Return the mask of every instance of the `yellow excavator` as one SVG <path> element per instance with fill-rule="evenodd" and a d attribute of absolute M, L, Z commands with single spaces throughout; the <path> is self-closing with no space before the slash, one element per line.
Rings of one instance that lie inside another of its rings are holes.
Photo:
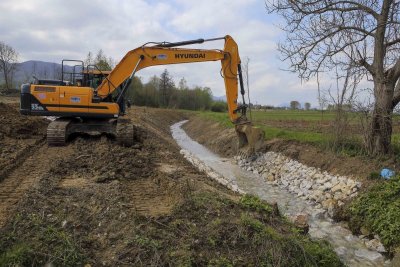
<path fill-rule="evenodd" d="M 135 141 L 134 125 L 127 119 L 123 118 L 124 96 L 132 80 L 135 73 L 141 69 L 151 66 L 212 61 L 221 61 L 222 67 L 221 73 L 225 83 L 227 104 L 230 120 L 235 126 L 239 141 L 239 149 L 247 154 L 254 152 L 261 147 L 264 139 L 264 132 L 258 128 L 253 126 L 246 116 L 247 105 L 244 96 L 245 92 L 243 83 L 240 58 L 237 43 L 228 35 L 224 37 L 209 39 L 200 39 L 173 43 L 165 42 L 158 43 L 150 42 L 127 53 L 111 72 L 102 72 L 94 66 L 84 66 L 83 61 L 71 60 L 62 60 L 62 80 L 42 80 L 36 79 L 34 83 L 22 85 L 21 90 L 20 113 L 26 115 L 51 116 L 58 117 L 49 124 L 47 131 L 47 141 L 50 146 L 60 146 L 65 145 L 70 135 L 76 133 L 105 133 L 115 137 L 120 144 L 127 146 L 133 145 Z M 212 49 L 192 49 L 180 48 L 181 46 L 197 44 L 218 40 L 225 40 L 224 50 Z M 240 84 L 240 92 L 242 96 L 242 103 L 238 104 L 238 84 Z M 64 66 L 64 62 L 80 62 L 80 64 L 73 66 L 68 65 Z M 64 76 L 68 81 L 64 81 Z"/>

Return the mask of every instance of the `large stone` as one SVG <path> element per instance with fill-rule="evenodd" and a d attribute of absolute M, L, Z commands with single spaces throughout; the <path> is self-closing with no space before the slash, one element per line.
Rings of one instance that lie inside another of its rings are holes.
<path fill-rule="evenodd" d="M 321 202 L 323 203 L 321 203 L 323 207 L 324 208 L 328 210 L 329 209 L 333 209 L 335 206 L 337 202 L 333 199 L 329 198 L 331 199 L 327 199 L 323 201 Z"/>
<path fill-rule="evenodd" d="M 344 196 L 342 192 L 339 191 L 335 193 L 333 197 L 335 200 L 340 200 L 344 199 Z"/>
<path fill-rule="evenodd" d="M 318 209 L 314 209 L 311 215 L 314 218 L 320 219 L 324 217 L 325 211 L 324 209 L 320 209 L 316 208 Z"/>
<path fill-rule="evenodd" d="M 369 230 L 367 228 L 363 227 L 361 227 L 360 230 L 361 234 L 365 236 L 367 236 L 371 234 Z"/>
<path fill-rule="evenodd" d="M 310 196 L 310 199 L 317 201 L 320 201 L 323 196 L 323 191 L 319 190 L 314 191 Z"/>
<path fill-rule="evenodd" d="M 342 246 L 341 246 L 339 247 L 338 247 L 334 249 L 337 254 L 339 255 L 337 256 L 342 256 L 346 255 L 347 251 L 347 248 Z"/>
<path fill-rule="evenodd" d="M 285 179 L 281 179 L 281 182 L 284 187 L 287 187 L 289 185 L 289 181 Z"/>
<path fill-rule="evenodd" d="M 355 255 L 360 258 L 366 259 L 372 261 L 376 261 L 382 258 L 383 257 L 380 253 L 373 251 L 371 251 L 367 249 L 359 249 L 355 251 Z"/>
<path fill-rule="evenodd" d="M 328 182 L 325 182 L 321 187 L 323 191 L 326 191 L 331 190 L 332 186 L 332 183 Z"/>
<path fill-rule="evenodd" d="M 373 250 L 377 251 L 381 253 L 386 252 L 386 250 L 382 243 L 378 240 L 377 239 L 373 239 L 365 242 L 366 247 L 372 250 Z"/>
<path fill-rule="evenodd" d="M 266 180 L 271 182 L 274 181 L 275 181 L 275 176 L 272 174 L 267 174 L 266 176 Z"/>
<path fill-rule="evenodd" d="M 304 233 L 306 234 L 308 232 L 309 228 L 308 219 L 308 215 L 306 214 L 298 214 L 289 218 L 292 223 L 299 229 Z"/>
<path fill-rule="evenodd" d="M 304 189 L 308 190 L 312 188 L 313 184 L 311 181 L 305 180 L 302 182 L 301 181 L 300 187 Z"/>
<path fill-rule="evenodd" d="M 332 187 L 331 191 L 334 193 L 338 192 L 339 191 L 343 192 L 347 187 L 347 185 L 345 183 L 341 182 L 336 185 Z"/>

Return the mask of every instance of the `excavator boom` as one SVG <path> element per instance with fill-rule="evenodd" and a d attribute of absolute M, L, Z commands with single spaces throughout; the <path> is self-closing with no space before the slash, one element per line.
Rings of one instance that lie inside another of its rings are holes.
<path fill-rule="evenodd" d="M 151 66 L 177 64 L 201 62 L 214 61 L 221 61 L 222 67 L 222 74 L 224 77 L 229 116 L 232 122 L 236 122 L 238 116 L 236 111 L 238 106 L 237 104 L 238 92 L 238 68 L 240 61 L 237 44 L 230 36 L 224 36 L 225 42 L 224 50 L 185 49 L 183 48 L 172 48 L 172 47 L 204 42 L 205 40 L 201 39 L 192 41 L 173 43 L 160 44 L 155 46 L 143 46 L 135 49 L 128 52 L 103 82 L 97 89 L 97 95 L 103 99 L 113 92 L 127 80 L 132 77 L 134 73 L 140 70 Z"/>

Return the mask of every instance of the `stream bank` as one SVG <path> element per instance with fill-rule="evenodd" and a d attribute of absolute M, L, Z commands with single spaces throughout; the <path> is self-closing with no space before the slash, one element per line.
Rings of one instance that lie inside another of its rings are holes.
<path fill-rule="evenodd" d="M 249 166 L 253 162 L 257 162 L 256 158 L 250 162 L 243 161 L 244 159 L 236 158 L 241 164 L 247 168 L 244 170 L 230 159 L 220 157 L 213 153 L 190 138 L 181 127 L 186 121 L 172 125 L 171 130 L 174 138 L 182 149 L 181 153 L 190 161 L 201 169 L 205 166 L 209 168 L 207 173 L 212 176 L 218 176 L 218 180 L 225 179 L 224 183 L 242 193 L 254 194 L 269 202 L 276 202 L 280 210 L 288 217 L 300 214 L 306 214 L 309 219 L 309 233 L 312 238 L 327 240 L 332 244 L 336 252 L 345 264 L 349 266 L 389 266 L 390 262 L 386 260 L 380 253 L 368 249 L 359 237 L 352 235 L 351 231 L 345 228 L 341 225 L 332 221 L 325 213 L 322 204 L 317 204 L 308 199 L 295 196 L 284 188 L 267 183 L 265 179 L 260 175 L 259 170 L 255 170 Z M 343 192 L 349 190 L 349 195 L 354 194 L 353 189 L 359 187 L 358 183 L 351 179 L 334 176 L 343 187 L 333 193 L 339 192 L 347 196 L 347 192 Z M 289 179 L 292 175 L 288 171 L 287 179 L 283 179 L 289 184 Z M 294 179 L 296 182 L 300 179 Z"/>

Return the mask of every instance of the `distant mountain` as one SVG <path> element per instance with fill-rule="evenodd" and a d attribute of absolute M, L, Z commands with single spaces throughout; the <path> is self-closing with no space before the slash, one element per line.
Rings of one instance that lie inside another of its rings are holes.
<path fill-rule="evenodd" d="M 213 96 L 213 101 L 217 101 L 226 102 L 226 96 Z"/>
<path fill-rule="evenodd" d="M 18 85 L 28 82 L 33 80 L 33 75 L 40 79 L 61 79 L 61 64 L 57 63 L 31 60 L 17 64 L 17 70 L 14 75 L 14 82 Z M 65 67 L 66 71 L 71 72 L 74 68 L 66 65 Z"/>

